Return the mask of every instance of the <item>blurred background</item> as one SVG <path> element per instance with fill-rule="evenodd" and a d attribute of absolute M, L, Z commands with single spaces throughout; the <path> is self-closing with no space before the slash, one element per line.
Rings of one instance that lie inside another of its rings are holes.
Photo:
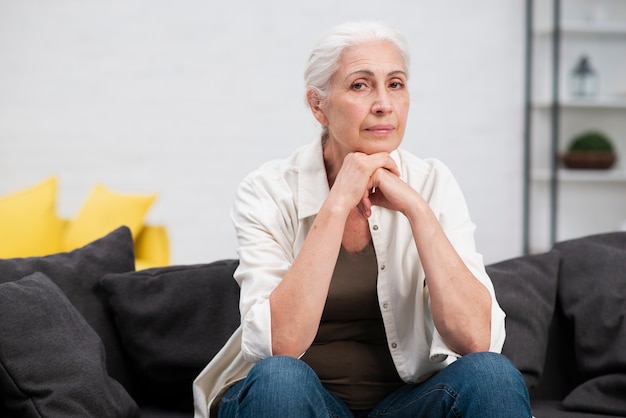
<path fill-rule="evenodd" d="M 477 245 L 488 263 L 522 254 L 523 218 L 524 0 L 485 0 L 478 2 L 459 0 L 368 0 L 297 2 L 285 0 L 54 0 L 0 0 L 0 196 L 35 185 L 51 175 L 59 178 L 58 213 L 65 218 L 75 217 L 92 188 L 99 183 L 117 192 L 159 195 L 145 218 L 148 223 L 165 225 L 170 236 L 172 263 L 199 263 L 236 256 L 236 241 L 229 213 L 235 190 L 242 177 L 268 159 L 283 157 L 319 136 L 319 128 L 304 103 L 303 69 L 312 46 L 327 29 L 346 20 L 382 20 L 401 30 L 408 39 L 412 55 L 410 80 L 411 110 L 403 147 L 419 156 L 440 158 L 453 170 L 466 196 L 477 230 Z"/>

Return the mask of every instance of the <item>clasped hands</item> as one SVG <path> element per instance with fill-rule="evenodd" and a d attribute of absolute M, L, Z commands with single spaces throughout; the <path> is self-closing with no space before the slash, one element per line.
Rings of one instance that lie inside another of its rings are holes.
<path fill-rule="evenodd" d="M 367 154 L 359 152 L 354 152 L 346 155 L 332 187 L 332 191 L 338 192 L 344 199 L 349 211 L 356 206 L 365 218 L 371 216 L 371 206 L 380 206 L 392 210 L 400 211 L 406 215 L 406 211 L 410 206 L 409 201 L 412 196 L 418 196 L 414 189 L 400 179 L 400 172 L 395 162 L 387 152 L 380 152 L 372 154 Z"/>

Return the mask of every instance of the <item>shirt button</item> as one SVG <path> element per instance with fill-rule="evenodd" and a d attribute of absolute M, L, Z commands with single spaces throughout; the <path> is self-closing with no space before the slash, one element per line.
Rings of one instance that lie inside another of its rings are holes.
<path fill-rule="evenodd" d="M 396 344 L 395 342 L 391 344 L 392 349 L 396 349 L 397 347 L 397 342 Z"/>
<path fill-rule="evenodd" d="M 378 230 L 379 226 L 378 228 L 378 225 L 374 225 L 373 228 L 373 230 Z"/>
<path fill-rule="evenodd" d="M 388 309 L 388 303 L 384 303 L 383 306 L 384 309 Z"/>
<path fill-rule="evenodd" d="M 381 264 L 381 268 L 380 266 L 381 270 L 385 270 L 386 266 L 383 264 L 382 266 Z"/>

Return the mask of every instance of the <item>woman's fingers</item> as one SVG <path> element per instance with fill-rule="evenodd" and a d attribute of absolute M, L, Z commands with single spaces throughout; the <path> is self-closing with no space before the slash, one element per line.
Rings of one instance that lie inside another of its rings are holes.
<path fill-rule="evenodd" d="M 339 193 L 351 203 L 352 208 L 357 206 L 363 215 L 367 217 L 371 216 L 371 210 L 372 202 L 370 198 L 370 193 L 373 193 L 378 186 L 378 178 L 375 174 L 377 170 L 383 169 L 397 176 L 400 175 L 398 168 L 394 161 L 389 154 L 383 152 L 369 155 L 356 152 L 348 154 L 345 158 L 333 185 L 333 190 Z"/>
<path fill-rule="evenodd" d="M 367 189 L 363 197 L 357 206 L 357 207 L 363 216 L 367 218 L 371 215 L 371 209 L 372 203 L 369 197 L 369 192 Z"/>

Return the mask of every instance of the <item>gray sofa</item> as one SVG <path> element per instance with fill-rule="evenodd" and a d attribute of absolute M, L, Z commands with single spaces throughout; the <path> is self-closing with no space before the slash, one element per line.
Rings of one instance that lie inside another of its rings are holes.
<path fill-rule="evenodd" d="M 507 314 L 507 336 L 503 351 L 523 374 L 530 391 L 534 415 L 538 418 L 595 418 L 611 416 L 626 417 L 626 231 L 589 236 L 557 243 L 550 252 L 522 257 L 487 266 L 487 270 L 491 277 L 500 303 Z"/>
<path fill-rule="evenodd" d="M 214 355 L 239 324 L 238 287 L 232 278 L 238 260 L 220 260 L 205 264 L 172 266 L 134 272 L 133 245 L 129 230 L 125 226 L 78 250 L 42 257 L 0 260 L 0 416 L 5 417 L 192 417 L 191 381 Z M 504 352 L 523 373 L 531 393 L 536 418 L 626 416 L 626 268 L 626 233 L 613 233 L 560 243 L 547 253 L 521 257 L 488 266 L 500 302 L 507 313 L 507 337 Z"/>

